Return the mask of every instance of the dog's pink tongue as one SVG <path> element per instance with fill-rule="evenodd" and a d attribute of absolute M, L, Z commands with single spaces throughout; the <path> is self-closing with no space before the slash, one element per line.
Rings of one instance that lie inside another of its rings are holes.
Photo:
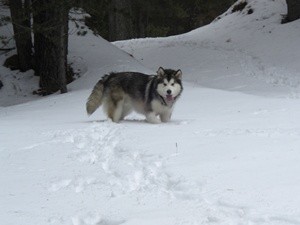
<path fill-rule="evenodd" d="M 171 95 L 166 95 L 167 102 L 168 101 L 173 101 L 173 96 Z"/>

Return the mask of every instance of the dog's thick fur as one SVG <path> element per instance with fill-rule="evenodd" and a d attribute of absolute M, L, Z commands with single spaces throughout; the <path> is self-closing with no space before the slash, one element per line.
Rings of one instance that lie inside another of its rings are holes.
<path fill-rule="evenodd" d="M 90 115 L 95 112 L 98 107 L 103 103 L 106 114 L 112 121 L 117 122 L 123 119 L 133 110 L 146 116 L 146 120 L 150 123 L 168 122 L 170 120 L 174 105 L 181 94 L 183 89 L 181 80 L 182 78 L 182 74 L 181 70 L 164 69 L 160 67 L 157 72 L 157 75 L 148 75 L 136 72 L 129 72 L 111 73 L 102 77 L 95 86 L 87 101 L 86 106 L 87 113 Z"/>

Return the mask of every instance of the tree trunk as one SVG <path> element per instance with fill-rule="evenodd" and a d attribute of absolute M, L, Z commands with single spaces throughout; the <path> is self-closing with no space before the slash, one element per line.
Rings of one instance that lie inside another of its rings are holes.
<path fill-rule="evenodd" d="M 68 44 L 68 11 L 67 6 L 62 6 L 59 11 L 58 9 L 60 23 L 59 26 L 59 33 L 58 35 L 60 36 L 58 44 L 60 58 L 59 59 L 59 65 L 58 74 L 60 82 L 60 89 L 61 93 L 66 93 L 67 91 L 67 64 Z"/>
<path fill-rule="evenodd" d="M 296 20 L 300 18 L 300 0 L 286 0 L 287 4 L 288 12 L 287 17 L 287 21 L 290 22 Z"/>
<path fill-rule="evenodd" d="M 68 8 L 64 1 L 56 0 L 40 0 L 38 1 L 34 1 L 33 5 L 34 11 L 34 33 L 35 67 L 35 71 L 40 77 L 40 86 L 44 95 L 53 93 L 59 90 L 63 93 L 67 92 L 66 82 L 67 60 L 67 47 L 68 35 L 67 31 L 68 23 Z"/>
<path fill-rule="evenodd" d="M 143 5 L 137 5 L 135 8 L 135 15 L 137 15 L 136 22 L 136 37 L 141 38 L 147 37 L 146 36 L 146 28 L 148 24 L 148 17 L 149 13 L 148 12 L 148 8 L 147 4 L 144 3 Z"/>
<path fill-rule="evenodd" d="M 16 44 L 20 71 L 24 72 L 25 71 L 32 68 L 32 48 L 31 31 L 30 14 L 29 10 L 30 2 L 29 0 L 25 0 L 24 4 L 23 5 L 22 0 L 10 0 L 10 9 L 14 32 L 14 36 Z"/>
<path fill-rule="evenodd" d="M 110 4 L 109 15 L 109 40 L 112 41 L 128 39 L 134 37 L 132 13 L 132 4 L 131 0 L 112 0 Z"/>

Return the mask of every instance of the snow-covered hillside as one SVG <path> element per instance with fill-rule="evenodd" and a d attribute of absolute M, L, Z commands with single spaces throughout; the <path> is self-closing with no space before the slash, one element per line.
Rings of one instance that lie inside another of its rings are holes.
<path fill-rule="evenodd" d="M 211 24 L 209 25 L 182 35 L 166 38 L 144 39 L 121 42 L 115 44 L 131 54 L 146 66 L 155 69 L 158 64 L 163 64 L 168 67 L 182 67 L 187 75 L 186 79 L 206 87 L 237 91 L 254 94 L 285 96 L 288 92 L 291 96 L 298 96 L 299 87 L 300 66 L 298 62 L 300 53 L 299 36 L 300 25 L 299 21 L 281 25 L 282 16 L 286 14 L 286 5 L 284 0 L 270 0 L 254 1 L 248 1 L 248 3 L 244 10 L 232 13 L 233 6 Z M 253 14 L 248 14 L 249 9 L 253 10 Z M 236 4 L 244 1 L 238 1 Z"/>
<path fill-rule="evenodd" d="M 0 94 L 0 224 L 7 225 L 142 225 L 194 225 L 198 224 L 235 225 L 283 225 L 300 224 L 300 152 L 300 130 L 299 69 L 300 48 L 298 44 L 300 35 L 300 20 L 287 24 L 281 24 L 281 14 L 285 14 L 286 6 L 284 0 L 249 0 L 245 11 L 232 13 L 233 6 L 212 24 L 182 35 L 165 38 L 149 38 L 110 43 L 89 33 L 86 37 L 70 36 L 70 59 L 83 75 L 69 86 L 69 93 L 63 95 L 57 94 L 45 97 L 32 96 L 30 92 L 36 88 L 37 83 L 32 71 L 23 75 L 0 67 L 0 79 L 4 84 Z M 182 69 L 184 78 L 184 93 L 175 108 L 171 123 L 153 125 L 145 122 L 143 117 L 133 113 L 124 121 L 117 124 L 107 120 L 101 109 L 89 118 L 85 112 L 85 102 L 93 86 L 102 75 L 111 71 L 137 71 L 154 74 L 159 66 Z M 0 55 L 0 63 L 4 61 L 5 55 Z M 250 7 L 254 13 L 248 14 Z"/>

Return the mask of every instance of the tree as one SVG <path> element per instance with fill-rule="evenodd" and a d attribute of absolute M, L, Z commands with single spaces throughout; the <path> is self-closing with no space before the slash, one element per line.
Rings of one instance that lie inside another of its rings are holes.
<path fill-rule="evenodd" d="M 214 20 L 219 15 L 229 8 L 236 0 L 184 0 L 126 0 L 76 0 L 80 2 L 79 6 L 92 16 L 86 19 L 86 24 L 97 34 L 110 41 L 122 40 L 123 39 L 148 37 L 167 36 L 187 32 L 191 30 L 207 24 Z"/>
<path fill-rule="evenodd" d="M 14 34 L 17 50 L 18 62 L 16 64 L 18 69 L 25 71 L 31 68 L 35 69 L 35 74 L 40 76 L 40 80 L 41 94 L 45 95 L 50 94 L 59 90 L 63 93 L 67 92 L 67 76 L 68 72 L 67 61 L 68 35 L 68 14 L 70 7 L 71 0 L 36 0 L 31 2 L 30 0 L 9 0 L 11 13 L 14 30 Z M 32 45 L 31 35 L 33 30 L 34 36 L 34 44 Z M 33 24 L 31 27 L 31 13 L 33 18 Z M 32 51 L 32 46 L 34 49 L 34 55 Z"/>
<path fill-rule="evenodd" d="M 298 0 L 286 0 L 288 12 L 287 16 L 286 21 L 289 22 L 296 20 L 300 18 L 300 1 Z"/>
<path fill-rule="evenodd" d="M 24 72 L 32 68 L 32 44 L 31 35 L 30 12 L 30 0 L 24 0 L 26 1 L 18 0 L 9 0 L 11 15 L 13 25 L 15 42 L 16 42 L 17 51 L 18 59 L 18 64 L 20 71 Z"/>
<path fill-rule="evenodd" d="M 40 85 L 43 95 L 51 94 L 59 90 L 63 93 L 67 92 L 66 82 L 67 66 L 68 21 L 68 15 L 69 7 L 64 0 L 39 0 L 32 3 L 33 8 L 34 34 L 35 69 L 35 73 L 40 76 Z"/>
<path fill-rule="evenodd" d="M 133 33 L 132 8 L 132 1 L 130 0 L 112 0 L 109 7 L 109 40 L 112 41 L 128 39 L 134 37 Z"/>

